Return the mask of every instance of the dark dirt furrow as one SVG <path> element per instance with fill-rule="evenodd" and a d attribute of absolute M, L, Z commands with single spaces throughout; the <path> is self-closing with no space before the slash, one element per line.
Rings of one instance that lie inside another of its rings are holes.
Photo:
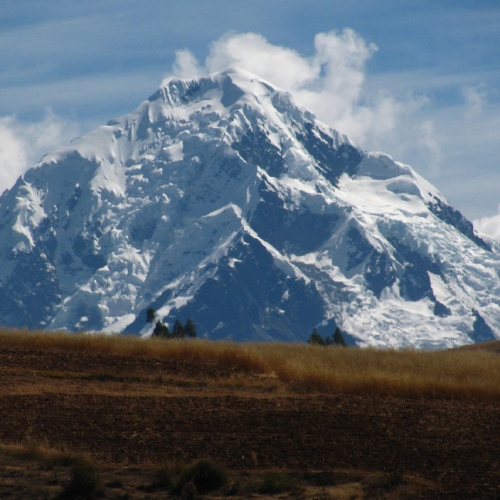
<path fill-rule="evenodd" d="M 34 350 L 30 349 L 0 348 L 0 443 L 41 442 L 57 449 L 90 454 L 103 463 L 132 464 L 185 463 L 200 458 L 211 458 L 234 470 L 289 470 L 293 471 L 360 470 L 399 474 L 430 482 L 427 498 L 497 498 L 500 494 L 500 403 L 493 401 L 464 399 L 450 400 L 388 397 L 379 395 L 342 395 L 294 394 L 277 382 L 274 388 L 254 375 L 240 370 L 241 388 L 222 384 L 238 371 L 215 363 L 200 364 L 191 360 L 164 360 L 104 353 L 74 352 L 57 349 Z M 167 384 L 155 380 L 159 377 L 169 378 Z"/>
<path fill-rule="evenodd" d="M 0 398 L 0 408 L 3 424 L 0 429 L 0 440 L 4 442 L 18 442 L 31 437 L 46 439 L 52 446 L 90 453 L 103 460 L 115 461 L 125 456 L 128 463 L 172 461 L 186 461 L 203 457 L 213 458 L 233 468 L 282 468 L 302 470 L 315 469 L 348 468 L 380 470 L 398 470 L 423 476 L 444 486 L 474 492 L 475 485 L 497 489 L 500 485 L 498 461 L 495 457 L 500 445 L 499 429 L 500 409 L 496 404 L 478 402 L 467 406 L 467 413 L 462 402 L 419 401 L 382 397 L 342 396 L 246 398 L 238 397 L 139 397 L 91 395 L 50 395 L 41 396 L 8 396 Z"/>

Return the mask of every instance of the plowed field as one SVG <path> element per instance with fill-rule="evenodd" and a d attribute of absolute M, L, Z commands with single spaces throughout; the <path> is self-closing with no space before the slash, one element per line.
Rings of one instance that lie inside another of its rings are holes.
<path fill-rule="evenodd" d="M 217 365 L 100 353 L 69 352 L 55 348 L 36 350 L 21 347 L 0 349 L 0 443 L 17 444 L 36 441 L 56 449 L 88 454 L 106 468 L 151 467 L 155 464 L 186 463 L 201 458 L 209 458 L 221 463 L 235 474 L 258 475 L 270 470 L 291 472 L 299 476 L 311 471 L 334 471 L 343 483 L 354 482 L 349 496 L 342 496 L 341 489 L 322 491 L 329 498 L 385 497 L 390 498 L 497 498 L 500 494 L 500 404 L 491 401 L 418 399 L 381 396 L 294 394 L 277 380 Z M 0 497 L 7 491 L 11 498 L 24 498 L 16 494 L 5 458 L 0 465 Z M 399 477 L 398 486 L 382 485 L 379 489 L 366 487 L 372 477 Z M 138 489 L 126 498 L 142 498 Z M 299 497 L 308 496 L 302 488 Z"/>

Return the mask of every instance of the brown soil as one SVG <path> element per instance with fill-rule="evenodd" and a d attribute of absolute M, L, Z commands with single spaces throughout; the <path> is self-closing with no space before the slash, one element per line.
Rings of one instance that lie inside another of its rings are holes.
<path fill-rule="evenodd" d="M 211 458 L 231 470 L 233 487 L 224 493 L 244 497 L 258 494 L 258 487 L 266 471 L 291 472 L 300 486 L 282 494 L 310 498 L 496 498 L 500 495 L 500 404 L 491 401 L 419 399 L 348 395 L 293 394 L 279 380 L 213 364 L 151 359 L 138 356 L 63 351 L 55 348 L 36 350 L 20 348 L 0 348 L 0 442 L 6 444 L 35 443 L 92 457 L 100 472 L 106 498 L 165 498 L 166 492 L 152 489 L 155 471 L 166 464 L 185 464 L 200 458 Z M 0 498 L 56 498 L 70 469 L 64 464 L 43 466 L 39 458 L 24 458 L 4 448 L 0 453 Z M 334 475 L 336 485 L 314 485 L 314 474 L 327 471 Z"/>

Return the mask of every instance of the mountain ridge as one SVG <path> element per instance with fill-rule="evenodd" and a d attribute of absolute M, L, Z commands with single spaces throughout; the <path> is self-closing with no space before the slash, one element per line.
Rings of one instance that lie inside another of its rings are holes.
<path fill-rule="evenodd" d="M 497 247 L 474 232 L 472 225 L 434 188 L 410 168 L 381 153 L 363 152 L 346 137 L 318 122 L 312 114 L 295 106 L 291 96 L 243 70 L 230 70 L 190 81 L 171 80 L 130 113 L 49 154 L 17 181 L 13 188 L 0 197 L 0 304 L 0 317 L 6 325 L 52 328 L 103 330 L 148 334 L 144 311 L 153 306 L 164 321 L 191 316 L 203 336 L 244 340 L 305 340 L 314 326 L 329 334 L 337 323 L 360 345 L 447 347 L 500 336 L 500 261 Z"/>

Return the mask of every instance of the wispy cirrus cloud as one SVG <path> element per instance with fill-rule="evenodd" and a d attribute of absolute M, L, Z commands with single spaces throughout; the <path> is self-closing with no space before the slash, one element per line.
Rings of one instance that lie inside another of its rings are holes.
<path fill-rule="evenodd" d="M 487 102 L 487 96 L 486 89 L 484 84 L 480 84 L 473 86 L 467 86 L 463 87 L 462 92 L 465 102 L 465 116 L 467 120 L 471 120 L 478 117 L 482 114 L 484 106 Z"/>

